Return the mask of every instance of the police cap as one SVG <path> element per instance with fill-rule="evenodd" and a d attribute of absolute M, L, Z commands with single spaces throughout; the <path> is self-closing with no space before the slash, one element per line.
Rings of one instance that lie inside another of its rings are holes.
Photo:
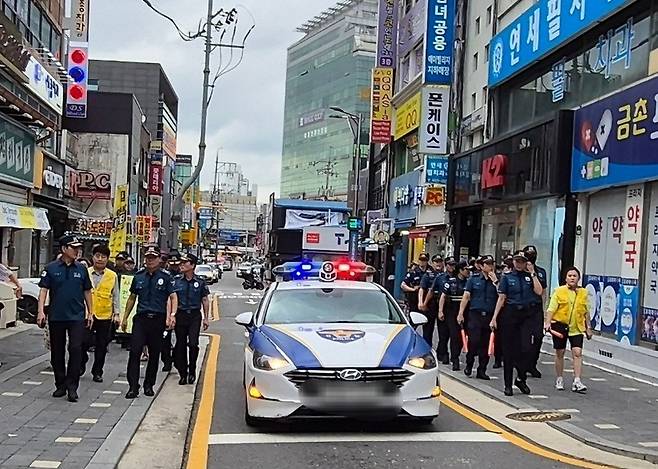
<path fill-rule="evenodd" d="M 461 262 L 457 263 L 457 267 L 459 270 L 468 269 L 469 267 L 469 266 L 468 262 L 464 261 L 459 261 Z"/>
<path fill-rule="evenodd" d="M 126 251 L 121 251 L 116 255 L 115 259 L 118 260 L 125 260 L 129 257 L 130 257 L 128 252 Z"/>
<path fill-rule="evenodd" d="M 438 254 L 433 256 L 432 257 L 432 262 L 443 262 L 444 260 L 442 256 Z"/>
<path fill-rule="evenodd" d="M 65 235 L 59 238 L 59 242 L 60 246 L 65 247 L 63 246 L 68 246 L 76 248 L 83 246 L 83 244 L 79 239 L 79 238 L 73 235 Z"/>
<path fill-rule="evenodd" d="M 160 247 L 155 244 L 151 244 L 147 246 L 145 251 L 144 254 L 145 257 L 160 257 L 161 253 Z"/>
<path fill-rule="evenodd" d="M 485 264 L 495 264 L 495 260 L 493 256 L 489 255 L 482 255 L 484 256 L 480 256 L 479 261 L 480 259 L 480 263 Z"/>
<path fill-rule="evenodd" d="M 445 258 L 445 263 L 451 265 L 456 265 L 457 263 L 454 256 L 449 256 Z"/>
<path fill-rule="evenodd" d="M 196 265 L 198 264 L 198 257 L 193 254 L 189 253 L 185 253 L 180 257 L 180 261 L 185 262 L 189 261 L 191 264 Z"/>
<path fill-rule="evenodd" d="M 420 262 L 425 261 L 429 261 L 429 255 L 426 253 L 424 252 L 420 254 L 418 258 Z"/>
<path fill-rule="evenodd" d="M 168 258 L 168 262 L 171 264 L 178 264 L 182 261 L 182 257 L 180 253 L 175 250 L 170 252 Z"/>
<path fill-rule="evenodd" d="M 514 260 L 519 260 L 528 261 L 528 259 L 526 253 L 522 250 L 518 250 L 514 252 L 513 257 Z"/>

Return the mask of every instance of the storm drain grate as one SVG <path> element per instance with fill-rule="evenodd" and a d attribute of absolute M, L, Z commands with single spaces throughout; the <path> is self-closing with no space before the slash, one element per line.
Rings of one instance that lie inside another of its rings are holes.
<path fill-rule="evenodd" d="M 519 421 L 528 422 L 545 422 L 567 420 L 571 418 L 571 415 L 563 412 L 553 411 L 537 411 L 535 412 L 524 412 L 514 413 L 506 416 L 507 418 Z"/>

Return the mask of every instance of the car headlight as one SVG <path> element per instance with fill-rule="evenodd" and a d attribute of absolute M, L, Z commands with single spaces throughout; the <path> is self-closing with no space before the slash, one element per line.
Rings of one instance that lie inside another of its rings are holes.
<path fill-rule="evenodd" d="M 254 349 L 253 356 L 253 365 L 257 368 L 262 370 L 271 371 L 279 369 L 285 367 L 289 365 L 288 361 L 282 358 L 276 357 L 272 357 L 264 354 Z"/>
<path fill-rule="evenodd" d="M 421 369 L 431 369 L 437 367 L 437 362 L 432 353 L 428 353 L 422 356 L 413 357 L 408 360 L 408 365 Z"/>

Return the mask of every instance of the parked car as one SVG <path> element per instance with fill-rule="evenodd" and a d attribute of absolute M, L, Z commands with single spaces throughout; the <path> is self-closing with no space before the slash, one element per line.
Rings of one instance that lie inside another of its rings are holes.
<path fill-rule="evenodd" d="M 209 265 L 213 268 L 217 275 L 217 279 L 220 280 L 221 280 L 223 275 L 223 271 L 221 266 L 219 263 L 215 262 L 209 262 L 208 265 Z"/>
<path fill-rule="evenodd" d="M 196 266 L 195 270 L 195 274 L 201 277 L 205 280 L 207 284 L 211 285 L 218 282 L 218 276 L 216 272 L 213 267 L 208 264 L 201 264 Z"/>
<path fill-rule="evenodd" d="M 17 311 L 18 319 L 26 323 L 35 324 L 38 311 L 38 300 L 40 288 L 37 286 L 41 278 L 22 278 L 18 280 L 22 288 L 22 298 L 17 301 Z"/>
<path fill-rule="evenodd" d="M 253 263 L 246 261 L 248 262 L 243 262 L 238 268 L 236 271 L 236 277 L 241 278 L 243 278 L 244 274 L 250 271 L 252 264 Z"/>

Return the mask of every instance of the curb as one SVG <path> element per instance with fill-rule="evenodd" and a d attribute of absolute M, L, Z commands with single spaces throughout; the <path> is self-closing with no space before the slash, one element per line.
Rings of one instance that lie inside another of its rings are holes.
<path fill-rule="evenodd" d="M 21 364 L 8 369 L 2 373 L 0 373 L 0 383 L 5 382 L 14 377 L 40 364 L 49 360 L 50 356 L 50 352 L 46 353 L 36 357 L 25 362 Z"/>
<path fill-rule="evenodd" d="M 648 449 L 643 449 L 607 440 L 567 422 L 545 422 L 550 426 L 570 437 L 595 448 L 608 452 L 635 459 L 643 460 L 654 464 L 658 464 L 658 452 Z M 475 378 L 468 378 L 459 373 L 454 374 L 443 372 L 443 374 L 463 384 L 484 394 L 489 397 L 515 408 L 518 410 L 530 410 L 525 403 L 513 397 L 506 397 L 502 398 L 503 393 L 489 386 L 479 384 L 475 382 Z M 457 396 L 449 396 L 453 399 L 465 405 Z M 512 432 L 515 432 L 501 422 L 497 422 Z M 475 413 L 478 410 L 472 409 Z M 517 435 L 523 437 L 524 435 Z"/>

